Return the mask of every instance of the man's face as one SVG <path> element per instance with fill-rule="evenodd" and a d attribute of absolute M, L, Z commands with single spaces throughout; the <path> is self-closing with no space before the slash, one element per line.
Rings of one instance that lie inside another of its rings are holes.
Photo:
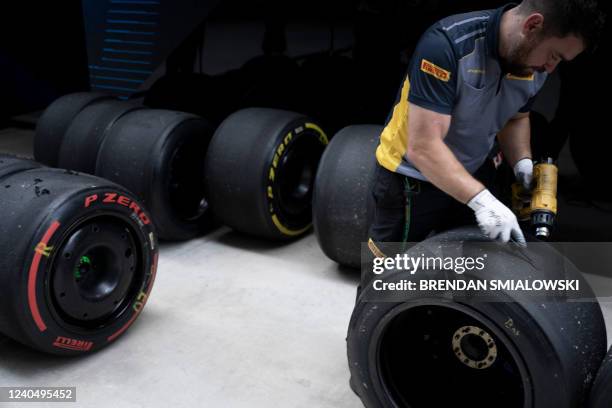
<path fill-rule="evenodd" d="M 545 72 L 552 73 L 561 61 L 570 61 L 583 52 L 585 48 L 584 43 L 581 39 L 573 35 L 562 38 L 551 36 L 543 36 L 538 31 L 525 33 L 515 44 L 510 47 L 507 57 L 501 61 L 505 71 L 517 76 L 529 76 L 536 72 Z"/>

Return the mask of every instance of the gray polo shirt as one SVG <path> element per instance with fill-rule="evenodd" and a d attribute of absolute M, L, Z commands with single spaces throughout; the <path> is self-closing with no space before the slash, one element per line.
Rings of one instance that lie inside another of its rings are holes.
<path fill-rule="evenodd" d="M 495 142 L 496 135 L 517 112 L 528 112 L 535 97 L 547 79 L 547 73 L 536 73 L 529 77 L 520 78 L 502 72 L 498 54 L 500 25 L 502 13 L 516 5 L 510 4 L 498 9 L 475 12 L 448 17 L 435 24 L 425 32 L 418 44 L 409 66 L 407 77 L 382 135 L 377 154 L 378 162 L 387 169 L 421 180 L 427 180 L 405 157 L 407 136 L 408 107 L 406 101 L 427 109 L 452 116 L 450 127 L 444 142 L 472 175 L 485 161 Z"/>

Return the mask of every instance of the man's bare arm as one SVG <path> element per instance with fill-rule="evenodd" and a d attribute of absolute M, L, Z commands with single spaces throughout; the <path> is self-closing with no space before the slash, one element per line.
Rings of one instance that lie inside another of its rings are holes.
<path fill-rule="evenodd" d="M 409 103 L 408 139 L 406 156 L 415 167 L 432 183 L 440 189 L 461 202 L 466 203 L 486 188 L 467 171 L 444 142 L 450 126 L 451 116 L 434 112 Z"/>
<path fill-rule="evenodd" d="M 530 143 L 531 135 L 529 113 L 519 113 L 508 122 L 498 135 L 498 140 L 503 154 L 510 166 L 514 167 L 519 160 L 526 158 L 532 159 L 531 144 Z"/>

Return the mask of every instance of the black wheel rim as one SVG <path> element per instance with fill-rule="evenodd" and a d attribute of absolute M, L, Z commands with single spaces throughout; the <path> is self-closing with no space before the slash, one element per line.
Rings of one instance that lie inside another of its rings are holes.
<path fill-rule="evenodd" d="M 130 227 L 123 220 L 110 216 L 99 216 L 79 223 L 69 230 L 65 236 L 50 266 L 50 298 L 58 317 L 68 325 L 83 329 L 95 329 L 108 325 L 125 313 L 137 295 L 145 275 L 144 264 L 136 235 Z"/>
<path fill-rule="evenodd" d="M 428 305 L 408 308 L 398 313 L 390 320 L 382 333 L 378 344 L 377 361 L 384 390 L 397 407 L 419 408 L 424 407 L 468 406 L 476 408 L 493 406 L 512 408 L 528 406 L 529 390 L 524 386 L 529 382 L 524 364 L 511 343 L 504 337 L 499 337 L 496 330 L 474 316 L 452 307 Z"/>

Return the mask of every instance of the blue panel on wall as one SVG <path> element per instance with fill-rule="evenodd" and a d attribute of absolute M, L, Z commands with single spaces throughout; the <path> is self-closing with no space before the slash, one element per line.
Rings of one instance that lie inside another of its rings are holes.
<path fill-rule="evenodd" d="M 206 17 L 219 1 L 195 0 L 83 0 L 83 11 L 84 15 L 91 89 L 114 94 L 124 99 L 137 92 L 146 80 L 167 57 Z"/>

